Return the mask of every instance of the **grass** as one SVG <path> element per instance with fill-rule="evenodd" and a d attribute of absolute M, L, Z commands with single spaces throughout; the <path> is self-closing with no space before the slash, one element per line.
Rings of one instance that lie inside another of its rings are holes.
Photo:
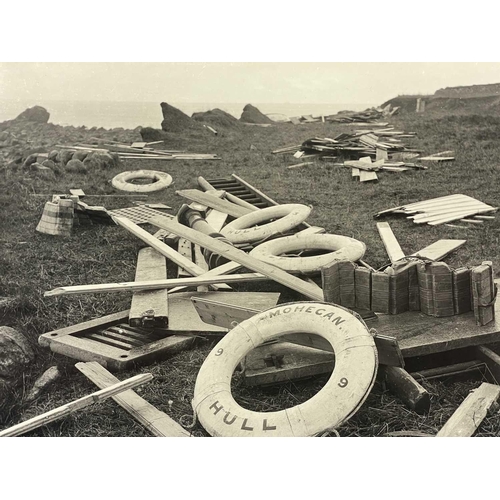
<path fill-rule="evenodd" d="M 271 150 L 301 142 L 312 137 L 331 137 L 357 127 L 339 124 L 278 125 L 268 128 L 250 126 L 213 135 L 190 132 L 184 135 L 167 134 L 165 148 L 220 154 L 222 161 L 176 161 L 168 162 L 126 160 L 115 169 L 84 174 L 62 174 L 50 179 L 39 178 L 21 171 L 5 170 L 0 182 L 0 296 L 13 298 L 12 303 L 0 310 L 0 324 L 15 327 L 25 334 L 36 352 L 36 361 L 25 375 L 24 384 L 12 394 L 12 398 L 0 405 L 0 425 L 4 427 L 64 404 L 97 389 L 74 368 L 74 361 L 37 346 L 37 337 L 44 332 L 125 309 L 130 303 L 131 294 L 109 294 L 43 298 L 43 292 L 62 285 L 130 281 L 134 279 L 137 252 L 144 244 L 119 227 L 111 225 L 76 226 L 70 238 L 60 238 L 39 234 L 35 230 L 47 198 L 31 194 L 65 193 L 71 188 L 81 188 L 88 194 L 116 194 L 109 181 L 120 171 L 140 168 L 166 171 L 173 176 L 174 184 L 166 190 L 148 195 L 148 202 L 163 202 L 178 210 L 183 200 L 175 195 L 175 189 L 194 188 L 199 174 L 209 179 L 236 173 L 281 203 L 306 203 L 314 207 L 308 223 L 325 227 L 328 232 L 351 236 L 365 242 L 367 250 L 364 260 L 376 268 L 387 263 L 387 257 L 373 219 L 375 212 L 402 204 L 454 193 L 463 193 L 500 207 L 500 196 L 495 181 L 500 169 L 500 118 L 484 116 L 448 116 L 423 114 L 390 118 L 396 129 L 416 132 L 418 137 L 404 141 L 427 154 L 453 149 L 456 154 L 456 162 L 430 165 L 429 170 L 396 174 L 383 171 L 377 184 L 361 184 L 351 180 L 350 171 L 317 161 L 311 166 L 289 171 L 286 166 L 299 162 L 290 155 L 272 155 Z M 479 379 L 460 381 L 451 379 L 445 382 L 423 382 L 432 399 L 430 415 L 421 416 L 405 408 L 400 401 L 377 385 L 359 412 L 337 431 L 342 436 L 380 436 L 393 431 L 416 430 L 434 435 L 473 387 L 479 386 Z M 159 362 L 118 375 L 121 379 L 142 372 L 151 372 L 156 377 L 137 391 L 153 404 L 179 422 L 188 422 L 192 417 L 191 400 L 197 372 L 214 342 L 200 340 L 196 347 Z M 490 259 L 496 269 L 500 269 L 499 218 L 466 230 L 443 227 L 418 226 L 403 218 L 390 217 L 390 224 L 405 253 L 412 253 L 442 238 L 464 238 L 468 243 L 445 260 L 452 266 L 473 265 Z M 30 433 L 39 436 L 145 436 L 150 435 L 114 402 L 108 401 Z M 326 376 L 269 388 L 246 388 L 236 375 L 233 382 L 235 398 L 244 406 L 261 411 L 273 411 L 305 401 L 325 384 Z M 42 372 L 55 363 L 63 373 L 60 381 L 28 408 L 23 402 L 23 395 Z M 500 432 L 500 417 L 493 415 L 484 421 L 477 436 L 493 436 Z M 88 203 L 114 208 L 132 206 L 126 198 L 96 198 L 88 198 Z M 192 431 L 197 435 L 207 435 L 198 422 Z M 286 293 L 286 299 L 294 298 L 292 293 Z"/>

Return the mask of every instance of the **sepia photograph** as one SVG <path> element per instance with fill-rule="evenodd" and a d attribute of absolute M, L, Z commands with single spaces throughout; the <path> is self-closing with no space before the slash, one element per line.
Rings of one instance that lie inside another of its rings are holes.
<path fill-rule="evenodd" d="M 139 462 L 161 442 L 184 464 L 193 462 L 204 441 L 212 453 L 228 449 L 233 456 L 261 449 L 266 462 L 283 455 L 355 449 L 348 463 L 364 454 L 358 443 L 366 443 L 369 451 L 430 447 L 428 454 L 467 442 L 493 443 L 489 440 L 420 440 L 416 437 L 500 437 L 500 314 L 497 296 L 500 273 L 498 160 L 500 153 L 500 62 L 409 57 L 362 57 L 330 62 L 296 53 L 276 61 L 248 56 L 228 58 L 170 55 L 100 57 L 27 57 L 23 50 L 18 58 L 3 57 L 0 73 L 0 437 L 28 437 L 10 441 L 6 450 L 40 449 L 69 441 L 37 438 L 122 438 L 115 440 L 70 439 L 66 452 L 76 445 L 118 462 L 123 453 L 134 453 Z M 281 437 L 276 448 L 243 438 Z M 197 34 L 197 46 L 206 56 L 210 32 Z M 379 438 L 338 441 L 295 438 Z M 180 438 L 224 437 L 231 440 L 176 440 Z M 166 436 L 167 442 L 140 439 Z"/>

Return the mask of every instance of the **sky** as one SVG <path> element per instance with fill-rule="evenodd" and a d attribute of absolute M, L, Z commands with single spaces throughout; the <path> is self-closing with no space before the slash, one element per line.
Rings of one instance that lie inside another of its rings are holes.
<path fill-rule="evenodd" d="M 494 83 L 500 83 L 500 63 L 488 62 L 459 63 L 419 62 L 369 62 L 305 63 L 285 62 L 281 63 L 237 62 L 161 63 L 149 62 L 139 63 L 117 62 L 113 63 L 59 62 L 0 62 L 0 99 L 13 100 L 108 101 L 157 102 L 268 103 L 381 103 L 400 94 L 431 94 L 442 87 Z"/>

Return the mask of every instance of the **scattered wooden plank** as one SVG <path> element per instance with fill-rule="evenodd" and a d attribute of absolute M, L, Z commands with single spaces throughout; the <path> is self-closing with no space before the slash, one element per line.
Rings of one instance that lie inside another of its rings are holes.
<path fill-rule="evenodd" d="M 434 261 L 438 261 L 442 259 L 451 253 L 465 244 L 467 240 L 459 240 L 441 239 L 419 251 L 410 255 L 413 257 L 417 257 Z"/>
<path fill-rule="evenodd" d="M 354 179 L 358 178 L 359 180 L 360 174 L 360 169 L 358 168 L 352 168 L 351 171 L 351 177 Z"/>
<path fill-rule="evenodd" d="M 47 424 L 55 421 L 81 409 L 106 399 L 127 390 L 143 384 L 153 379 L 152 374 L 147 373 L 138 375 L 112 385 L 106 388 L 83 397 L 69 403 L 4 430 L 0 432 L 0 437 L 9 437 L 21 435 Z"/>
<path fill-rule="evenodd" d="M 181 426 L 166 414 L 156 408 L 132 390 L 131 389 L 115 395 L 111 398 L 156 437 L 190 437 L 190 433 Z M 104 389 L 120 382 L 117 378 L 97 362 L 79 362 L 74 366 L 98 387 Z"/>
<path fill-rule="evenodd" d="M 404 403 L 409 408 L 420 414 L 428 412 L 430 408 L 430 397 L 428 392 L 407 372 L 403 368 L 391 366 L 384 366 L 382 370 L 383 376 L 388 388 L 398 396 Z"/>
<path fill-rule="evenodd" d="M 267 281 L 271 278 L 259 273 L 254 273 L 223 275 L 216 274 L 214 269 L 204 274 L 194 277 L 147 281 L 141 282 L 128 282 L 69 286 L 56 288 L 50 291 L 45 292 L 44 297 L 66 295 L 73 295 L 95 293 L 105 293 L 134 292 L 151 290 L 172 289 L 179 287 L 195 287 L 204 285 L 208 285 L 212 286 L 216 284 L 229 283 Z M 307 288 L 312 292 L 316 290 L 312 286 Z"/>
<path fill-rule="evenodd" d="M 194 263 L 167 245 L 162 242 L 146 231 L 126 218 L 113 216 L 113 220 L 118 224 L 156 250 L 167 258 L 188 271 L 194 276 L 199 276 L 205 273 L 205 271 Z M 221 284 L 223 285 L 214 285 L 215 289 L 230 289 L 227 285 Z M 160 216 L 162 217 L 156 217 L 155 220 L 167 218 Z"/>
<path fill-rule="evenodd" d="M 315 164 L 313 163 L 315 162 L 302 162 L 302 163 L 291 165 L 286 168 L 290 169 L 293 169 L 302 167 Z"/>
<path fill-rule="evenodd" d="M 296 291 L 314 300 L 323 300 L 323 291 L 317 286 L 306 282 L 276 267 L 260 261 L 240 250 L 222 241 L 218 240 L 175 222 L 170 221 L 163 217 L 156 217 L 151 219 L 151 224 L 166 229 L 199 245 L 242 265 L 251 270 L 264 275 L 271 279 Z"/>
<path fill-rule="evenodd" d="M 470 437 L 474 434 L 489 411 L 496 403 L 500 395 L 500 386 L 487 383 L 482 383 L 480 387 L 471 392 L 437 434 L 437 437 Z"/>
<path fill-rule="evenodd" d="M 416 380 L 430 380 L 438 378 L 448 377 L 484 369 L 486 363 L 476 360 L 468 361 L 440 367 L 421 370 L 410 374 Z"/>
<path fill-rule="evenodd" d="M 214 209 L 220 212 L 223 212 L 236 218 L 251 213 L 251 210 L 218 198 L 209 194 L 196 189 L 190 189 L 186 190 L 182 190 L 176 191 L 176 194 L 195 202 L 200 203 L 206 206 Z"/>
<path fill-rule="evenodd" d="M 75 196 L 84 197 L 85 195 L 84 191 L 81 189 L 69 189 L 70 194 Z"/>
<path fill-rule="evenodd" d="M 378 222 L 377 225 L 377 229 L 381 238 L 390 260 L 392 264 L 393 263 L 404 258 L 405 255 L 400 246 L 388 222 Z"/>
<path fill-rule="evenodd" d="M 482 224 L 485 222 L 482 220 L 469 219 L 463 218 L 465 219 L 460 219 L 459 222 L 473 224 Z"/>
<path fill-rule="evenodd" d="M 271 385 L 301 379 L 332 372 L 335 358 L 334 353 L 285 342 L 279 342 L 260 346 L 250 352 L 246 357 L 244 363 L 245 368 L 243 376 L 246 386 Z"/>
<path fill-rule="evenodd" d="M 360 182 L 378 181 L 378 177 L 375 171 L 371 172 L 370 172 L 362 170 L 360 172 Z"/>
<path fill-rule="evenodd" d="M 129 323 L 131 326 L 151 328 L 166 328 L 168 324 L 168 293 L 166 289 L 158 290 L 137 292 L 133 294 L 129 316 Z M 137 281 L 145 281 L 153 279 L 167 279 L 167 267 L 165 257 L 151 247 L 139 249 L 135 279 Z"/>

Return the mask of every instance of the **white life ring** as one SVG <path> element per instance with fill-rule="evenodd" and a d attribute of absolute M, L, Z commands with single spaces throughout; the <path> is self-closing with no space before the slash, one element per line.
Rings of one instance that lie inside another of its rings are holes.
<path fill-rule="evenodd" d="M 315 234 L 313 235 L 294 235 L 275 239 L 258 245 L 250 252 L 251 256 L 287 271 L 315 272 L 334 261 L 348 261 L 355 262 L 364 256 L 366 249 L 366 245 L 360 241 L 346 236 L 327 234 Z M 285 257 L 280 255 L 300 250 L 304 251 L 311 250 L 331 250 L 331 252 L 317 256 L 293 257 Z"/>
<path fill-rule="evenodd" d="M 312 436 L 327 430 L 337 428 L 357 411 L 365 400 L 374 384 L 378 365 L 378 356 L 373 337 L 362 320 L 343 307 L 319 302 L 298 302 L 281 305 L 258 314 L 242 322 L 228 333 L 214 348 L 206 358 L 197 376 L 192 406 L 201 424 L 212 436 L 247 437 Z M 310 333 L 319 335 L 329 341 L 333 348 L 335 356 L 335 367 L 325 386 L 314 396 L 306 402 L 285 410 L 261 413 L 242 408 L 233 398 L 231 392 L 231 377 L 239 362 L 253 349 L 268 340 L 291 333 Z"/>
<path fill-rule="evenodd" d="M 113 187 L 119 190 L 130 192 L 136 192 L 143 193 L 159 191 L 169 186 L 172 182 L 172 177 L 167 173 L 159 171 L 145 170 L 139 170 L 135 171 L 125 171 L 115 176 L 112 180 Z M 149 184 L 134 184 L 129 182 L 134 179 L 151 179 L 153 182 Z"/>
<path fill-rule="evenodd" d="M 283 233 L 297 226 L 305 220 L 309 215 L 311 211 L 311 207 L 300 204 L 285 204 L 270 207 L 255 211 L 240 217 L 227 225 L 221 230 L 221 234 L 227 238 L 231 243 L 247 243 L 259 241 L 272 235 L 279 233 Z M 266 224 L 257 226 L 256 225 L 274 219 L 278 219 Z"/>

